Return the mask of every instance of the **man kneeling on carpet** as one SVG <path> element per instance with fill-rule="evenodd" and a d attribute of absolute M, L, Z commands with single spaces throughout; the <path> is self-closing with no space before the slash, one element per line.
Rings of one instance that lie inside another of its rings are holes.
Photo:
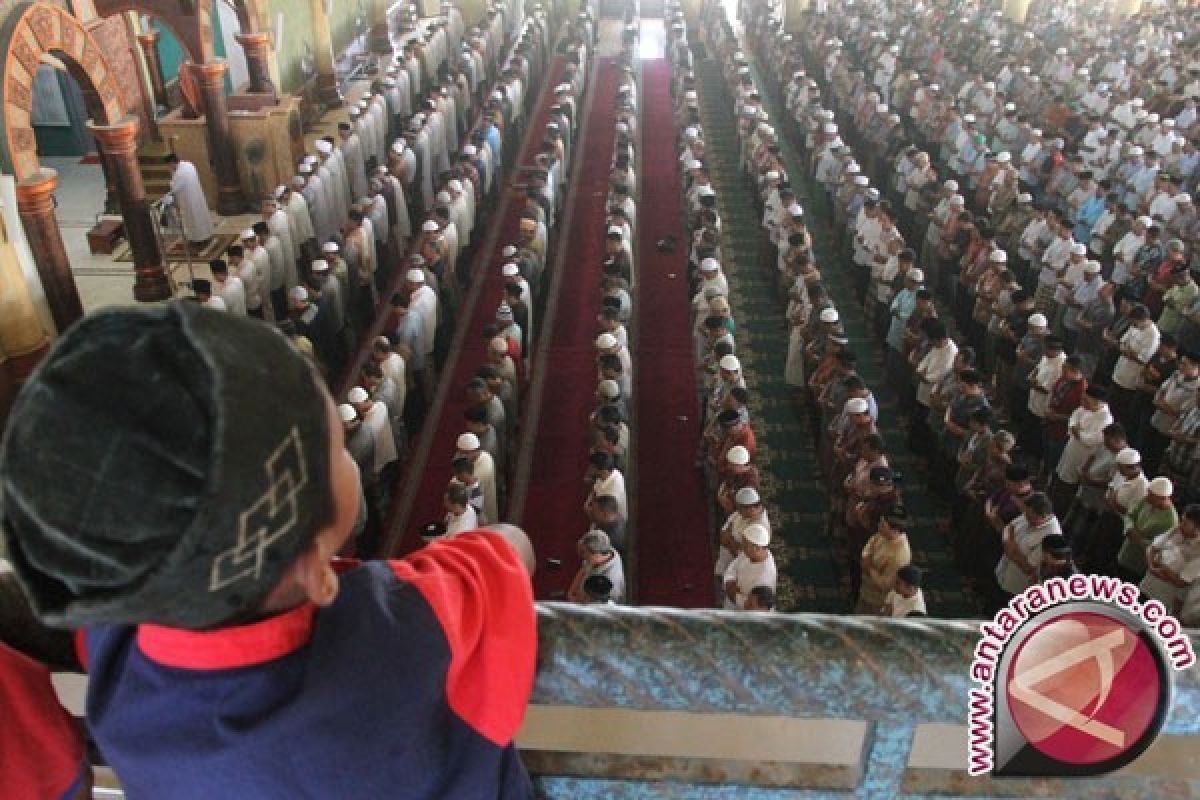
<path fill-rule="evenodd" d="M 311 366 L 276 330 L 254 320 L 178 303 L 152 309 L 104 312 L 83 320 L 64 336 L 27 382 L 16 400 L 0 454 L 0 519 L 14 568 L 42 621 L 73 629 L 89 675 L 88 727 L 130 798 L 461 797 L 529 798 L 534 792 L 513 744 L 533 686 L 537 625 L 529 582 L 535 559 L 527 536 L 512 526 L 464 533 L 403 560 L 344 564 L 333 559 L 352 534 L 362 507 L 361 487 L 333 402 Z"/>

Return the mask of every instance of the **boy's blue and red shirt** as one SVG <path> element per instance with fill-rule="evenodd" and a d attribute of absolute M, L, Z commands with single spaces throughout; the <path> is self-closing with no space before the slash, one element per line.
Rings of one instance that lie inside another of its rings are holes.
<path fill-rule="evenodd" d="M 401 561 L 369 562 L 343 573 L 338 598 L 327 608 L 306 605 L 256 623 L 204 632 L 150 626 L 88 628 L 82 645 L 89 672 L 88 720 L 92 733 L 130 798 L 463 798 L 527 798 L 534 794 L 513 742 L 532 691 L 536 652 L 536 620 L 529 578 L 515 550 L 500 535 L 475 531 L 428 547 Z"/>

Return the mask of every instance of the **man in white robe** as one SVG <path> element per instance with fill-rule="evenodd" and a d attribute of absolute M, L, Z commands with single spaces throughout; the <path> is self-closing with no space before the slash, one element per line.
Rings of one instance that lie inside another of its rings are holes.
<path fill-rule="evenodd" d="M 189 241 L 198 243 L 207 242 L 215 233 L 210 213 L 197 170 L 193 163 L 179 160 L 173 153 L 167 157 L 168 167 L 171 173 L 171 192 L 175 199 L 183 228 L 183 232 Z"/>
<path fill-rule="evenodd" d="M 316 171 L 324 190 L 327 204 L 329 209 L 329 219 L 332 224 L 332 232 L 336 232 L 344 222 L 349 208 L 348 198 L 346 193 L 347 189 L 343 173 L 339 171 L 338 162 L 332 158 L 333 148 L 332 144 L 323 139 L 318 141 L 316 146 L 322 157 Z"/>
<path fill-rule="evenodd" d="M 350 200 L 354 202 L 367 195 L 367 184 L 364 153 L 364 145 L 361 135 L 354 129 L 356 124 L 361 131 L 361 124 L 357 122 L 361 115 L 357 109 L 351 109 L 351 118 L 356 121 L 353 125 L 349 123 L 339 123 L 338 128 L 340 143 L 340 149 L 345 160 L 351 193 Z"/>
<path fill-rule="evenodd" d="M 277 237 L 280 242 L 285 259 L 286 275 L 289 290 L 298 284 L 297 263 L 300 257 L 299 246 L 293 237 L 287 212 L 282 209 L 278 201 L 274 198 L 264 201 L 262 216 L 272 234 Z"/>

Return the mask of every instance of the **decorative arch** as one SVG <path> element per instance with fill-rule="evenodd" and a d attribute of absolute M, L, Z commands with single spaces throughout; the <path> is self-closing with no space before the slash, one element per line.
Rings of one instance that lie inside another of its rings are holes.
<path fill-rule="evenodd" d="M 94 0 L 94 6 L 99 17 L 108 17 L 125 12 L 132 12 L 152 17 L 169 29 L 186 52 L 191 61 L 199 63 L 210 59 L 213 55 L 211 43 L 211 19 L 209 18 L 207 40 L 202 32 L 202 22 L 196 14 L 206 15 L 203 7 L 208 3 L 201 3 L 200 9 L 194 8 L 191 2 L 169 2 L 162 0 Z"/>
<path fill-rule="evenodd" d="M 40 167 L 32 121 L 33 81 L 43 55 L 50 54 L 64 62 L 72 75 L 86 89 L 91 89 L 98 98 L 98 106 L 90 109 L 99 125 L 114 125 L 125 117 L 114 72 L 97 43 L 79 21 L 64 9 L 46 2 L 27 1 L 16 5 L 0 32 L 0 52 L 5 54 L 0 70 L 0 124 L 3 128 L 3 138 L 0 142 L 0 166 L 20 181 L 35 175 Z"/>

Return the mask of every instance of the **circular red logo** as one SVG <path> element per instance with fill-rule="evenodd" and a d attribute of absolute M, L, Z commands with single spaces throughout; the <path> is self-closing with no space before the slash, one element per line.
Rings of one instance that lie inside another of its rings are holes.
<path fill-rule="evenodd" d="M 1022 641 L 1009 664 L 1006 685 L 1012 719 L 1028 744 L 1049 758 L 1064 764 L 1093 765 L 1116 759 L 1143 745 L 1143 739 L 1156 721 L 1164 688 L 1158 662 L 1149 642 L 1122 621 L 1104 614 L 1080 611 L 1059 615 L 1039 625 Z"/>

